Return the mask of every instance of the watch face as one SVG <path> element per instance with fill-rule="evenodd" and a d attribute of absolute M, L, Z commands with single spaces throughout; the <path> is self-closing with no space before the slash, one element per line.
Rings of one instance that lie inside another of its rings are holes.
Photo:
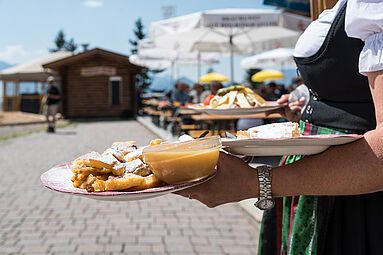
<path fill-rule="evenodd" d="M 275 204 L 275 201 L 273 199 L 269 199 L 267 198 L 265 199 L 259 200 L 256 204 L 257 207 L 262 210 L 265 210 L 273 208 Z"/>

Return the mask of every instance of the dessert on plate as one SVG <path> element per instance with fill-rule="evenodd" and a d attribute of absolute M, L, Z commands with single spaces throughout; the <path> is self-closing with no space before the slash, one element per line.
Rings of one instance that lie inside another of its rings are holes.
<path fill-rule="evenodd" d="M 265 99 L 264 99 L 249 88 L 240 85 L 237 85 L 226 88 L 219 89 L 215 96 L 211 98 L 207 105 L 201 106 L 204 107 L 218 109 L 241 108 L 247 108 L 263 106 L 267 106 L 268 104 Z"/>
<path fill-rule="evenodd" d="M 137 147 L 134 141 L 122 142 L 113 143 L 111 147 L 107 149 L 102 153 L 92 151 L 74 160 L 71 166 L 71 169 L 74 175 L 71 179 L 75 188 L 85 189 L 89 192 L 116 191 L 136 191 L 160 186 L 166 184 L 179 184 L 196 181 L 206 178 L 213 172 L 218 160 L 219 152 L 221 145 L 221 139 L 217 136 L 188 140 L 172 143 L 162 143 L 161 139 L 152 140 L 150 145 L 140 148 Z"/>
<path fill-rule="evenodd" d="M 263 138 L 290 138 L 297 137 L 301 136 L 298 123 L 288 122 L 284 122 L 282 123 L 275 123 L 263 125 L 261 126 L 253 127 L 245 131 L 238 131 L 236 136 L 240 139 Z"/>
<path fill-rule="evenodd" d="M 95 192 L 121 190 L 140 190 L 158 186 L 159 186 L 163 183 L 155 176 L 154 176 L 149 166 L 143 162 L 142 152 L 142 148 L 137 148 L 134 141 L 130 141 L 126 142 L 114 142 L 111 147 L 105 150 L 102 154 L 93 151 L 74 160 L 71 167 L 74 175 L 71 179 L 74 187 L 85 189 L 90 192 Z M 161 139 L 156 139 L 151 142 L 151 145 L 156 145 L 161 143 Z"/>

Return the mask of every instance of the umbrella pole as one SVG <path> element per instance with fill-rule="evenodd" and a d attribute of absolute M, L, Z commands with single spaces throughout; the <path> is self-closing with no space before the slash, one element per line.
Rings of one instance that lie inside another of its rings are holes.
<path fill-rule="evenodd" d="M 233 37 L 231 34 L 229 38 L 230 52 L 230 60 L 231 76 L 231 82 L 233 86 L 234 84 L 234 59 L 233 54 L 234 56 L 233 51 Z"/>
<path fill-rule="evenodd" d="M 197 76 L 197 81 L 199 81 L 199 79 L 201 76 L 201 54 L 199 50 L 198 53 L 198 66 L 197 73 L 198 71 Z"/>
<path fill-rule="evenodd" d="M 180 76 L 180 68 L 179 63 L 178 65 L 176 61 L 175 63 L 176 75 L 176 80 L 178 80 Z"/>
<path fill-rule="evenodd" d="M 284 71 L 284 64 L 282 61 L 281 66 L 281 71 L 284 75 L 283 81 L 284 85 L 283 83 L 284 87 L 286 84 L 286 75 Z"/>
<path fill-rule="evenodd" d="M 170 78 L 171 84 L 171 88 L 173 88 L 174 84 L 174 61 L 172 61 L 171 64 L 171 71 L 170 69 L 171 75 L 170 74 L 171 78 L 171 80 Z"/>

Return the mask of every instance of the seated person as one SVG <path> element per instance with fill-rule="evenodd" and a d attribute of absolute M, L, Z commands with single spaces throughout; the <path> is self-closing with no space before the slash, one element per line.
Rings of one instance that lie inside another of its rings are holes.
<path fill-rule="evenodd" d="M 223 86 L 221 82 L 217 81 L 212 81 L 210 87 L 210 91 L 208 90 L 205 91 L 201 94 L 200 99 L 201 102 L 204 102 L 207 97 L 211 95 L 216 95 L 219 89 L 223 88 Z"/>
<path fill-rule="evenodd" d="M 200 98 L 201 95 L 204 91 L 204 89 L 202 85 L 198 83 L 195 83 L 193 86 L 193 87 L 189 94 L 189 102 L 194 104 L 198 104 L 201 103 Z"/>
<path fill-rule="evenodd" d="M 179 81 L 176 85 L 175 90 L 173 94 L 173 100 L 182 104 L 183 105 L 188 102 L 189 96 L 188 89 L 188 85 L 185 83 L 181 81 Z"/>

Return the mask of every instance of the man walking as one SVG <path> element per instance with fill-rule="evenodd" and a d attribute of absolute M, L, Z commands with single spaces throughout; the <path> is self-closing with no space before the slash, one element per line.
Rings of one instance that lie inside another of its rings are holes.
<path fill-rule="evenodd" d="M 49 85 L 46 95 L 43 100 L 44 104 L 44 114 L 46 115 L 46 119 L 48 124 L 48 127 L 47 132 L 55 132 L 55 116 L 58 111 L 59 104 L 60 98 L 60 93 L 57 87 L 55 86 L 54 81 L 54 77 L 50 76 L 51 77 L 48 77 L 47 81 Z"/>

